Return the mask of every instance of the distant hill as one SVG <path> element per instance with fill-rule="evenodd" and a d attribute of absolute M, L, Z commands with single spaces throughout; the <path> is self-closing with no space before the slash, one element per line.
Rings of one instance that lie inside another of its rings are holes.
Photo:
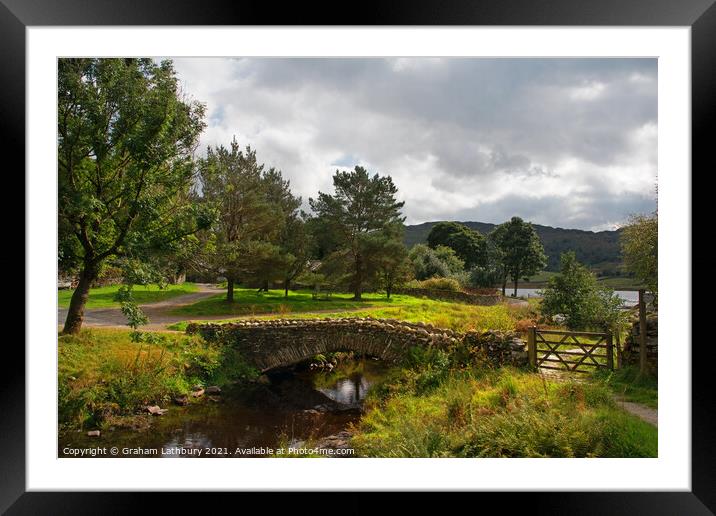
<path fill-rule="evenodd" d="M 563 251 L 574 250 L 578 260 L 593 269 L 611 276 L 617 274 L 621 261 L 619 238 L 621 230 L 596 232 L 573 229 L 564 229 L 532 224 L 541 239 L 548 259 L 546 270 L 556 272 L 559 268 L 559 257 Z M 440 221 L 405 226 L 405 244 L 410 247 L 418 243 L 425 243 L 432 227 Z M 484 235 L 496 228 L 495 224 L 479 222 L 460 222 Z"/>

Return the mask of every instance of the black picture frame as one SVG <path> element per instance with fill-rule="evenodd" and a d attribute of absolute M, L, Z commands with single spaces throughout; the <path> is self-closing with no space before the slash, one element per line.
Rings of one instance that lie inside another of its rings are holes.
<path fill-rule="evenodd" d="M 3 134 L 0 144 L 4 156 L 19 156 L 18 170 L 24 170 L 25 126 L 25 30 L 28 26 L 149 25 L 495 25 L 652 26 L 691 26 L 692 61 L 692 170 L 716 170 L 716 160 L 711 139 L 716 125 L 716 7 L 713 0 L 591 0 L 494 0 L 490 1 L 456 0 L 449 3 L 432 0 L 394 1 L 325 6 L 320 3 L 286 3 L 279 8 L 268 2 L 251 1 L 139 0 L 0 0 L 0 124 Z M 716 433 L 712 419 L 714 376 L 706 356 L 710 346 L 693 346 L 692 351 L 692 492 L 544 493 L 509 493 L 510 503 L 527 501 L 533 513 L 568 514 L 712 514 L 716 509 Z M 0 421 L 0 509 L 10 514 L 71 514 L 128 512 L 133 505 L 146 503 L 146 495 L 129 495 L 122 493 L 27 493 L 25 487 L 25 358 L 23 349 L 17 346 L 5 353 L 5 362 L 14 364 L 5 368 Z M 162 495 L 162 503 L 185 503 L 186 495 Z M 272 495 L 271 502 L 274 508 L 296 500 Z M 504 496 L 484 493 L 484 497 Z"/>

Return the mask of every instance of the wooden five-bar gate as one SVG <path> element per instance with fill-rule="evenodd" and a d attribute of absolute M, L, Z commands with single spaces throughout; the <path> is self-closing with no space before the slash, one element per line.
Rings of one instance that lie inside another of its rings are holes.
<path fill-rule="evenodd" d="M 553 330 L 541 330 L 536 327 L 530 327 L 528 333 L 528 353 L 530 363 L 533 367 L 583 373 L 590 372 L 590 368 L 597 369 L 601 368 L 614 369 L 614 349 L 611 333 L 580 332 Z"/>

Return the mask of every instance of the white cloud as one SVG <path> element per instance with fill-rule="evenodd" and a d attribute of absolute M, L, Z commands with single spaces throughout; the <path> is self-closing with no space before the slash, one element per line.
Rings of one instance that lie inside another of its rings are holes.
<path fill-rule="evenodd" d="M 599 82 L 593 82 L 585 85 L 572 88 L 569 91 L 569 95 L 572 100 L 581 101 L 590 101 L 595 100 L 602 96 L 606 88 L 606 84 Z"/>

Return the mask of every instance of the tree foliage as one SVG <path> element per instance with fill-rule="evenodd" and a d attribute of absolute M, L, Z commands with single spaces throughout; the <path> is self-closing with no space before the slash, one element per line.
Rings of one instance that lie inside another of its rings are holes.
<path fill-rule="evenodd" d="M 464 270 L 464 263 L 456 254 L 452 248 L 444 246 L 438 246 L 433 249 L 424 244 L 417 244 L 410 249 L 409 256 L 410 262 L 412 263 L 414 276 L 418 280 L 424 280 L 436 277 L 454 277 Z"/>
<path fill-rule="evenodd" d="M 519 217 L 512 217 L 511 220 L 499 225 L 488 237 L 493 241 L 497 251 L 496 255 L 500 261 L 504 296 L 506 282 L 508 278 L 512 279 L 514 286 L 514 295 L 517 296 L 518 280 L 526 278 L 539 272 L 546 265 L 546 258 L 542 244 L 536 232 L 531 224 L 524 221 Z"/>
<path fill-rule="evenodd" d="M 434 249 L 440 246 L 445 246 L 453 249 L 458 257 L 463 261 L 466 268 L 486 265 L 486 242 L 484 237 L 478 232 L 469 228 L 466 226 L 457 222 L 441 222 L 432 227 L 427 239 L 428 246 Z"/>
<path fill-rule="evenodd" d="M 332 234 L 331 239 L 336 246 L 327 258 L 334 260 L 342 260 L 345 264 L 346 277 L 355 299 L 361 299 L 361 293 L 375 282 L 380 263 L 378 249 L 388 238 L 395 226 L 402 226 L 404 219 L 400 211 L 404 204 L 396 200 L 397 189 L 390 176 L 369 175 L 363 167 L 357 166 L 353 171 L 345 172 L 337 171 L 333 177 L 334 195 L 319 192 L 317 199 L 309 199 L 310 206 L 320 221 L 320 226 Z"/>
<path fill-rule="evenodd" d="M 621 245 L 625 266 L 651 291 L 656 293 L 658 289 L 658 216 L 656 212 L 651 215 L 640 215 L 632 217 L 628 225 L 624 227 L 621 236 Z"/>
<path fill-rule="evenodd" d="M 267 169 L 257 161 L 256 152 L 249 147 L 242 151 L 234 139 L 228 149 L 222 145 L 207 149 L 207 155 L 198 162 L 198 176 L 201 201 L 216 211 L 218 215 L 215 222 L 205 236 L 205 240 L 198 267 L 225 276 L 227 280 L 227 301 L 232 302 L 234 285 L 237 281 L 260 283 L 262 290 L 268 282 L 279 279 L 285 280 L 292 262 L 288 249 L 292 244 L 287 228 L 296 226 L 301 199 L 291 194 L 289 182 L 283 179 L 281 172 L 273 168 Z"/>
<path fill-rule="evenodd" d="M 402 241 L 402 225 L 396 225 L 392 229 L 385 232 L 382 238 L 376 241 L 376 245 L 374 251 L 377 264 L 378 286 L 384 290 L 388 299 L 394 289 L 400 287 L 413 278 L 413 268 L 408 256 L 408 251 Z"/>
<path fill-rule="evenodd" d="M 611 289 L 599 286 L 595 277 L 585 266 L 578 262 L 574 252 L 568 252 L 561 256 L 561 264 L 559 274 L 551 278 L 547 287 L 543 292 L 543 299 L 541 305 L 542 314 L 547 317 L 562 316 L 567 327 L 573 330 L 595 329 L 600 330 L 615 330 L 624 316 L 621 309 L 622 301 Z"/>
<path fill-rule="evenodd" d="M 119 256 L 142 256 L 179 240 L 208 222 L 207 216 L 187 200 L 192 174 L 192 154 L 203 126 L 204 106 L 182 97 L 171 61 L 156 64 L 152 59 L 81 59 L 58 60 L 58 216 L 60 269 L 79 271 L 79 284 L 73 295 L 64 329 L 64 333 L 77 333 L 80 329 L 89 288 L 108 258 Z"/>
<path fill-rule="evenodd" d="M 469 270 L 468 283 L 472 288 L 491 288 L 503 282 L 504 276 L 504 266 L 501 251 L 490 234 L 485 240 L 484 262 L 475 266 Z"/>

